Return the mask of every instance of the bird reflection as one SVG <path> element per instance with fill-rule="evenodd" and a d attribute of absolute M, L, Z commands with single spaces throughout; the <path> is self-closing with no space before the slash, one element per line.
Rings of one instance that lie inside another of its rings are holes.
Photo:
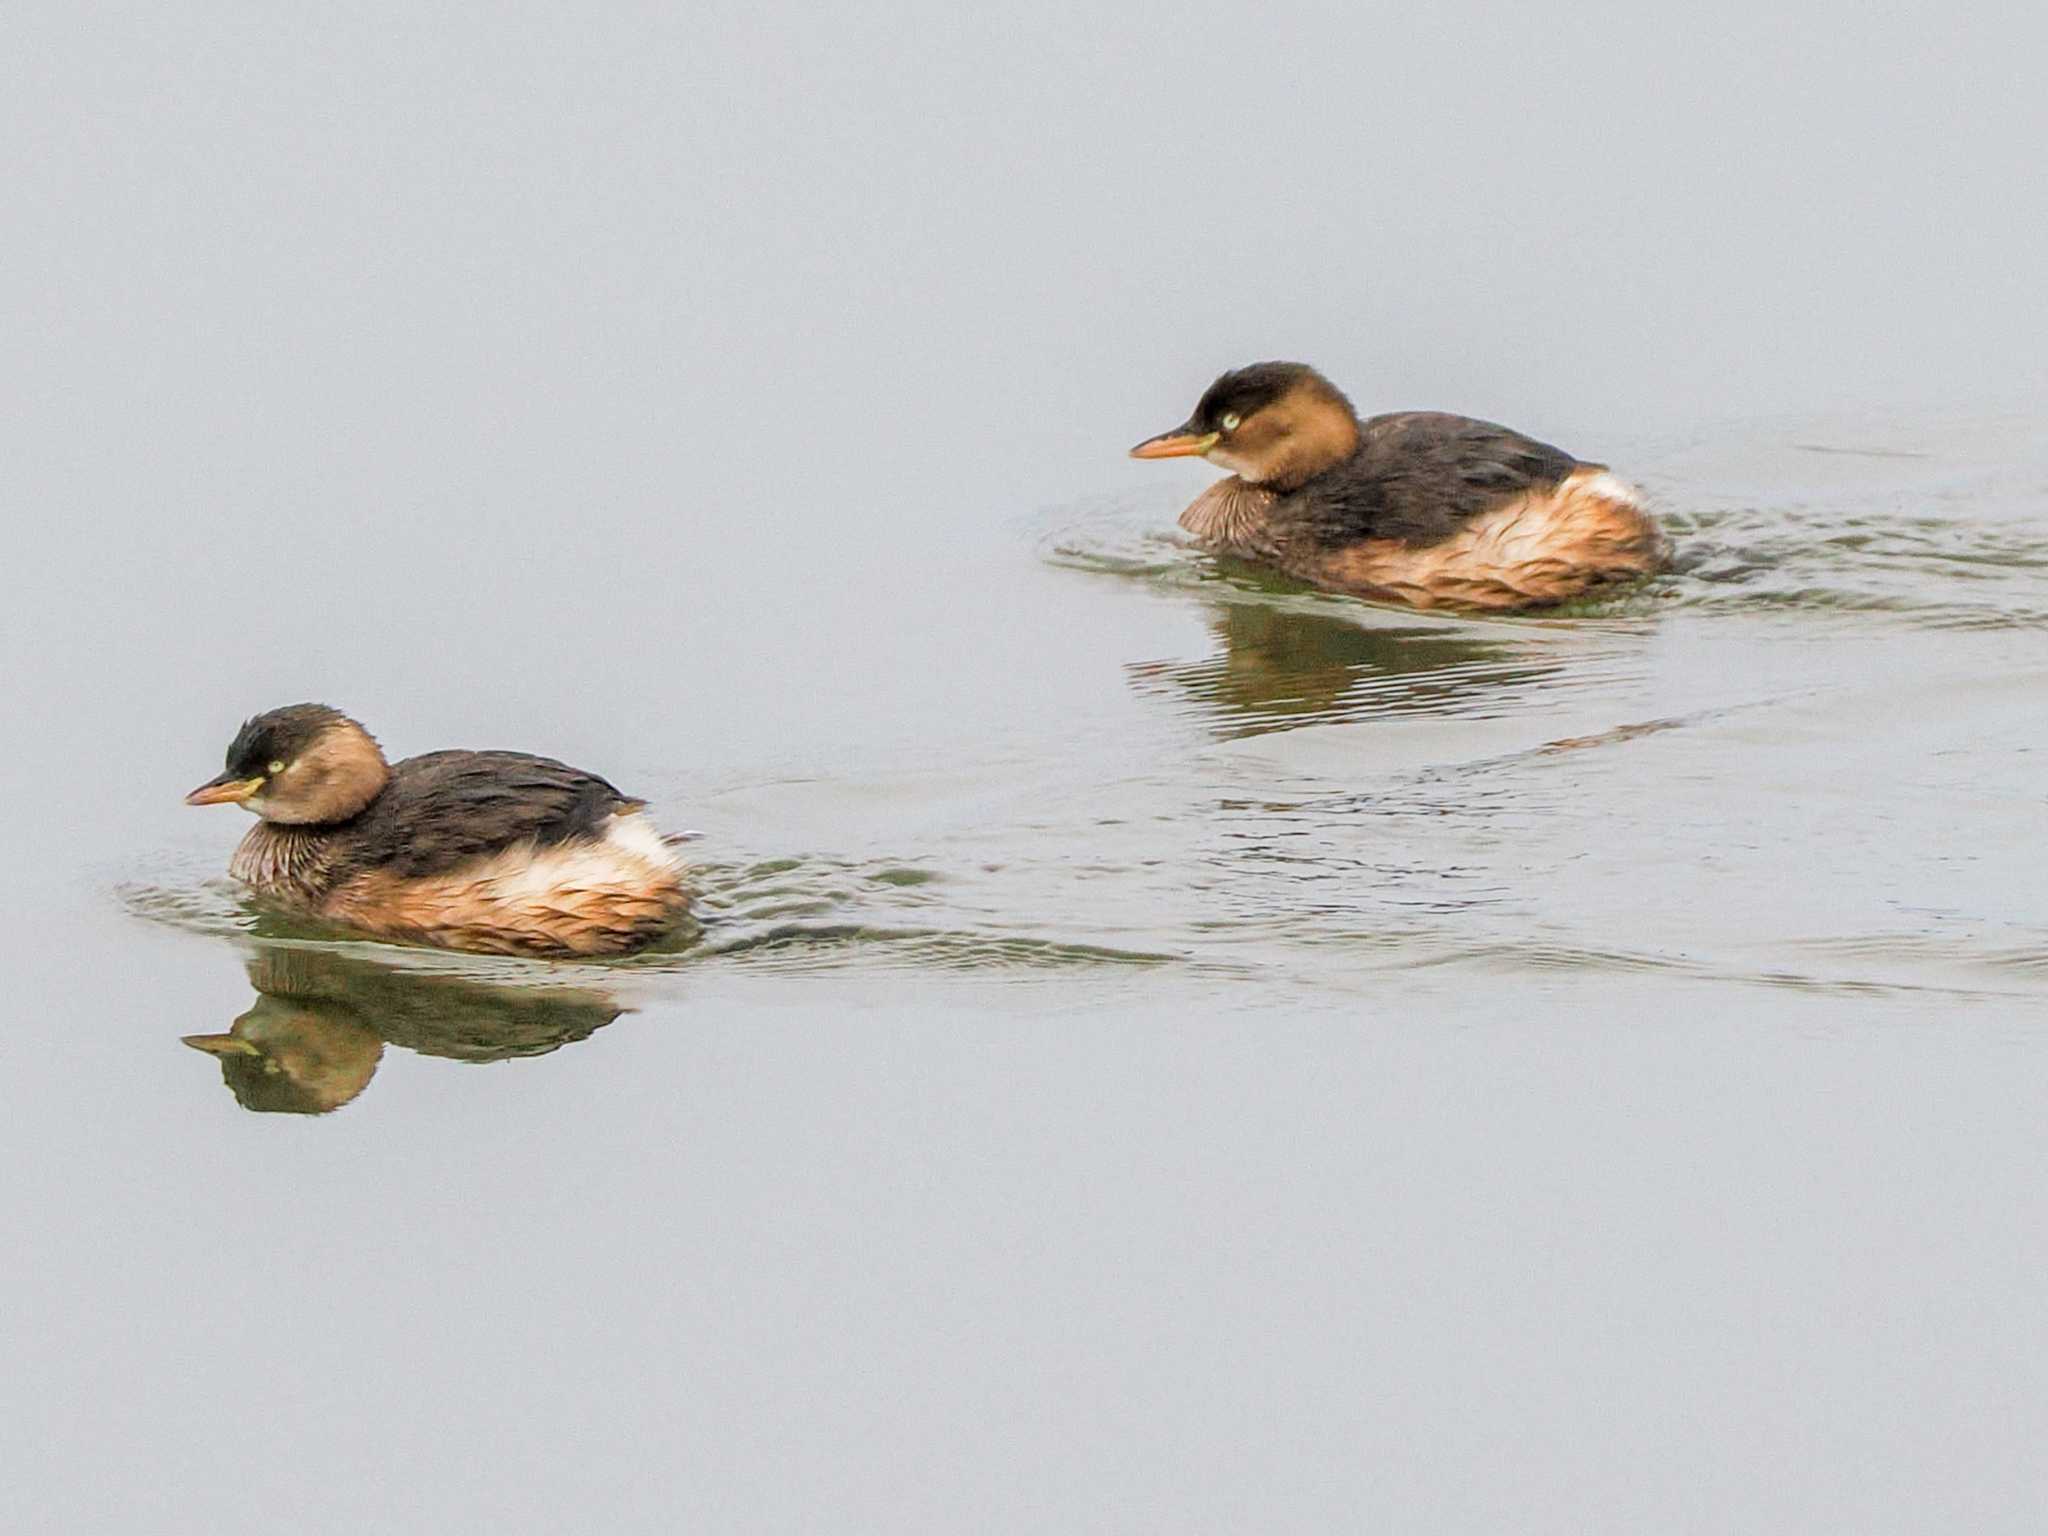
<path fill-rule="evenodd" d="M 260 1112 L 324 1114 L 352 1101 L 369 1085 L 388 1042 L 422 1054 L 478 1063 L 541 1054 L 587 1037 L 625 1011 L 605 993 L 587 988 L 505 986 L 460 976 L 403 971 L 327 950 L 267 949 L 250 961 L 249 978 L 259 995 L 226 1033 L 185 1036 L 184 1043 L 219 1058 L 224 1081 L 244 1108 Z"/>
<path fill-rule="evenodd" d="M 1249 602 L 1220 603 L 1207 621 L 1222 649 L 1198 661 L 1132 664 L 1128 669 L 1138 687 L 1181 695 L 1197 703 L 1227 736 L 1244 736 L 1375 715 L 1432 711 L 1477 693 L 1545 679 L 1562 671 L 1559 661 L 1538 657 L 1532 646 L 1449 627 L 1360 623 L 1357 619 Z"/>

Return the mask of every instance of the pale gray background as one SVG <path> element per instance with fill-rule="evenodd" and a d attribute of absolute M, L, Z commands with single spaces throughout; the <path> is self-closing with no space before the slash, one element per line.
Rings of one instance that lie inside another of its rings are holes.
<path fill-rule="evenodd" d="M 7 512 L 0 942 L 9 995 L 0 1515 L 19 1530 L 2038 1530 L 2044 1509 L 2040 769 L 2040 629 L 1802 631 L 1675 621 L 1642 639 L 1527 638 L 1566 683 L 1503 685 L 1497 737 L 1323 735 L 1248 755 L 1129 683 L 1124 664 L 1205 649 L 1207 609 L 1043 563 L 1049 507 L 1141 494 L 1161 526 L 1198 478 L 1120 460 L 1224 366 L 1268 355 L 1318 360 L 1369 406 L 1445 406 L 1497 417 L 1777 520 L 1836 493 L 1777 480 L 1789 419 L 1942 458 L 1919 481 L 1859 480 L 1855 515 L 1998 516 L 2030 538 L 2042 506 L 2044 22 L 2037 8 L 1880 4 L 697 6 L 11 5 L 0 17 L 0 503 Z M 179 807 L 245 713 L 305 696 L 356 708 L 396 748 L 527 746 L 613 772 L 723 859 L 829 853 L 930 863 L 992 927 L 1183 955 L 1180 967 L 1013 976 L 960 967 L 722 963 L 678 976 L 593 1040 L 536 1063 L 468 1069 L 393 1052 L 362 1102 L 317 1123 L 245 1115 L 176 1035 L 224 1027 L 250 996 L 233 949 L 129 916 L 124 886 L 193 886 L 242 828 Z M 1354 861 L 1241 882 L 1217 811 L 1314 777 L 1341 787 L 1403 741 L 1430 763 L 1688 710 L 1756 678 L 1850 698 L 1509 788 L 1465 843 L 1433 812 L 1366 822 Z M 1294 943 L 1342 908 L 1306 877 L 1357 870 L 1366 927 L 1456 949 L 1459 880 L 1544 922 L 1497 919 L 1502 958 L 1407 970 Z M 1275 936 L 1207 972 L 1208 920 L 1244 909 Z M 1892 943 L 1923 912 L 1964 916 L 1975 938 Z"/>

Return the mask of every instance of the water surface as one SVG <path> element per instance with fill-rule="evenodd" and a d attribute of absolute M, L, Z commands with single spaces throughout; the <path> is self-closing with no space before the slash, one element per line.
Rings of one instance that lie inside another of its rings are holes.
<path fill-rule="evenodd" d="M 23 1530 L 2025 1530 L 2039 1526 L 2048 1380 L 2041 1167 L 2048 985 L 2048 470 L 2035 273 L 2038 42 L 1926 12 L 1725 7 L 1697 29 L 1648 14 L 1209 12 L 919 9 L 858 22 L 770 9 L 476 17 L 20 16 L 0 106 L 19 164 L 5 272 L 8 539 L 0 959 L 9 1010 L 2 1525 Z M 395 755 L 457 745 L 540 750 L 604 772 L 696 841 L 702 930 L 625 963 L 559 965 L 442 955 L 297 928 L 250 909 L 221 878 L 240 817 L 180 805 L 252 711 L 311 697 L 357 712 Z M 1376 608 L 1217 566 L 1172 531 L 1203 470 L 1122 462 L 1225 365 L 1290 352 L 1320 362 L 1369 408 L 1454 407 L 1513 422 L 1640 479 L 1683 551 L 1669 576 L 1561 616 L 1476 620 Z"/>

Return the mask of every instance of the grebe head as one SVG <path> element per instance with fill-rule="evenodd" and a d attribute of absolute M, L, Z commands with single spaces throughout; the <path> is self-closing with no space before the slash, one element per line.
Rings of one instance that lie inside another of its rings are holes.
<path fill-rule="evenodd" d="M 1350 457 L 1358 445 L 1358 420 L 1349 400 L 1315 369 L 1300 363 L 1262 362 L 1225 373 L 1208 388 L 1187 423 L 1136 445 L 1130 455 L 1141 459 L 1200 456 L 1251 483 L 1288 491 Z"/>
<path fill-rule="evenodd" d="M 329 824 L 348 820 L 361 812 L 388 782 L 389 767 L 375 740 L 354 720 L 322 704 L 298 704 L 268 711 L 245 722 L 228 748 L 224 771 L 186 796 L 189 805 L 237 804 L 268 821 L 283 824 Z"/>

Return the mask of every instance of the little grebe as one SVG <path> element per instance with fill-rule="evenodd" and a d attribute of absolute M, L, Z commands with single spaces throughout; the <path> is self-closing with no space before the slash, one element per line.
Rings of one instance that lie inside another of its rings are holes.
<path fill-rule="evenodd" d="M 1426 608 L 1515 609 L 1567 602 L 1606 582 L 1638 577 L 1663 569 L 1669 547 L 1634 490 L 1607 469 L 1493 423 L 1438 412 L 1403 412 L 1360 420 L 1347 397 L 1313 368 L 1298 363 L 1266 362 L 1225 373 L 1206 391 L 1189 421 L 1130 450 L 1138 459 L 1199 456 L 1233 473 L 1190 504 L 1179 521 L 1212 552 L 1262 563 L 1320 587 Z"/>
<path fill-rule="evenodd" d="M 689 905 L 680 856 L 643 814 L 644 802 L 627 797 L 604 779 L 550 759 L 516 752 L 440 751 L 389 764 L 374 739 L 356 721 L 322 704 L 300 704 L 268 711 L 245 723 L 227 750 L 225 771 L 186 796 L 188 805 L 238 804 L 261 818 L 234 853 L 229 873 L 278 906 L 382 937 L 492 953 L 556 956 L 612 955 L 638 949 L 679 922 Z"/>

